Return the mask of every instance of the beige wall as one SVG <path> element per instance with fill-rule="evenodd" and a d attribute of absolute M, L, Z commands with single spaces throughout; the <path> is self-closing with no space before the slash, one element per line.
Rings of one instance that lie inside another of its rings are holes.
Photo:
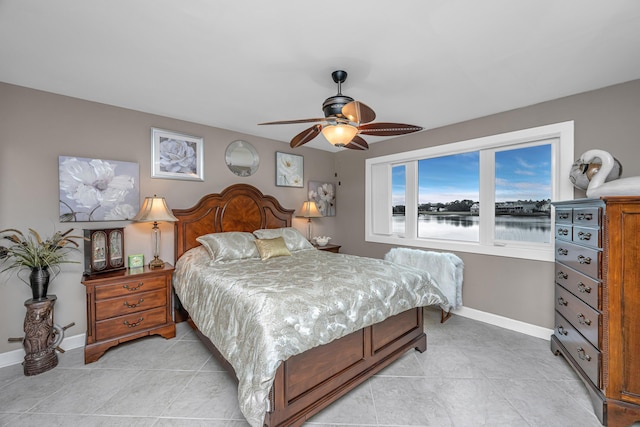
<path fill-rule="evenodd" d="M 140 167 L 140 199 L 155 194 L 164 196 L 170 208 L 186 208 L 192 206 L 203 194 L 217 192 L 234 183 L 247 183 L 257 187 L 266 194 L 274 195 L 286 208 L 298 209 L 306 198 L 306 180 L 334 181 L 334 154 L 309 148 L 298 148 L 294 153 L 304 155 L 305 188 L 275 187 L 275 151 L 292 152 L 289 146 L 284 143 L 197 124 L 76 99 L 0 83 L 0 229 L 17 228 L 26 231 L 29 226 L 49 236 L 55 230 L 67 230 L 69 225 L 58 222 L 58 159 L 60 155 L 138 162 Z M 150 178 L 151 126 L 204 137 L 204 182 L 182 181 Z M 86 332 L 84 289 L 80 282 L 83 266 L 78 264 L 63 265 L 63 273 L 52 282 L 49 292 L 58 296 L 55 309 L 55 322 L 61 325 L 77 324 L 66 332 L 69 337 Z M 30 289 L 11 272 L 0 273 L 0 353 L 21 349 L 20 343 L 7 343 L 7 337 L 23 337 L 24 301 L 30 297 Z M 228 144 L 237 139 L 242 139 L 252 143 L 259 153 L 261 161 L 257 174 L 247 178 L 240 178 L 230 172 L 224 162 L 224 152 Z M 123 222 L 73 223 L 77 235 L 84 228 L 98 228 L 110 226 L 125 227 L 125 254 L 144 253 L 146 261 L 151 257 L 150 224 Z M 161 224 L 163 245 L 161 256 L 166 261 L 173 261 L 173 227 L 168 224 Z M 313 221 L 315 234 L 335 235 L 335 224 L 342 216 L 317 219 Z M 302 219 L 294 219 L 294 226 L 306 233 L 306 222 Z"/>
<path fill-rule="evenodd" d="M 389 245 L 364 242 L 364 222 L 365 159 L 390 154 L 571 120 L 575 121 L 575 157 L 592 148 L 602 148 L 612 153 L 623 164 L 623 177 L 640 176 L 640 80 L 632 82 L 543 103 L 532 106 L 373 144 L 368 152 L 354 152 L 344 151 L 337 154 L 336 167 L 341 184 L 337 192 L 337 203 L 342 213 L 349 212 L 349 217 L 341 216 L 338 225 L 338 233 L 345 252 L 366 256 L 381 257 L 390 249 Z M 553 328 L 554 297 L 553 263 L 498 257 L 459 252 L 465 264 L 463 294 L 464 306 L 547 328 Z M 586 197 L 582 191 L 576 189 L 575 198 Z"/>

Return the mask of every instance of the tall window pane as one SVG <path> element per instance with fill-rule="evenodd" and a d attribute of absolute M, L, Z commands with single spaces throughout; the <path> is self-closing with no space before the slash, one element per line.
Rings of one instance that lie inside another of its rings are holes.
<path fill-rule="evenodd" d="M 477 242 L 479 238 L 479 219 L 478 215 L 479 191 L 479 151 L 425 159 L 418 161 L 418 182 L 419 186 L 418 205 L 418 237 Z"/>
<path fill-rule="evenodd" d="M 534 146 L 495 152 L 495 239 L 523 242 L 549 243 L 551 238 L 550 202 L 552 195 L 551 179 L 552 149 L 551 144 Z"/>
<path fill-rule="evenodd" d="M 406 195 L 406 167 L 402 165 L 392 167 L 392 214 L 393 216 L 392 221 L 393 233 L 402 236 L 405 234 L 405 217 Z"/>

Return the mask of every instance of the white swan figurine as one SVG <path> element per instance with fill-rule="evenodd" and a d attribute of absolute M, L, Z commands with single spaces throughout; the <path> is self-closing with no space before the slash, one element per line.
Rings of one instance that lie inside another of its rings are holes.
<path fill-rule="evenodd" d="M 592 198 L 597 198 L 602 196 L 631 195 L 640 195 L 640 176 L 636 177 L 621 178 L 608 182 L 604 182 L 614 166 L 614 159 L 612 155 L 603 150 L 593 149 L 582 154 L 580 158 L 584 164 L 589 164 L 595 158 L 600 158 L 602 165 L 599 171 L 593 175 L 589 183 L 586 193 L 587 197 Z"/>

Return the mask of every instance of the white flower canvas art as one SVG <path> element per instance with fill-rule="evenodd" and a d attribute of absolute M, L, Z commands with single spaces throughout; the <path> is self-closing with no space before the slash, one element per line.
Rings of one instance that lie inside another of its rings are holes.
<path fill-rule="evenodd" d="M 276 152 L 276 186 L 299 187 L 304 187 L 303 156 L 280 152 Z"/>
<path fill-rule="evenodd" d="M 59 186 L 60 222 L 81 222 L 129 220 L 135 216 L 139 209 L 139 163 L 66 156 L 59 156 Z"/>
<path fill-rule="evenodd" d="M 308 201 L 315 201 L 319 211 L 324 216 L 336 216 L 336 201 L 335 186 L 333 183 L 327 182 L 309 181 L 308 188 Z"/>
<path fill-rule="evenodd" d="M 203 168 L 203 138 L 196 137 L 160 129 L 152 128 L 152 178 L 161 178 L 204 181 Z"/>

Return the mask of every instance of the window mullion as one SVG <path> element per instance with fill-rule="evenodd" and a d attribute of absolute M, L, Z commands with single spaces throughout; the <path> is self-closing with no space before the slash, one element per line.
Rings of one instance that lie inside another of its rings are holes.
<path fill-rule="evenodd" d="M 479 240 L 481 245 L 493 245 L 495 230 L 494 231 L 495 223 L 495 154 L 493 150 L 480 150 L 479 157 L 480 166 L 479 171 L 480 175 L 479 180 L 479 189 L 480 209 L 479 213 L 480 223 L 480 231 Z"/>
<path fill-rule="evenodd" d="M 406 181 L 405 216 L 405 238 L 415 239 L 417 237 L 418 211 L 418 195 L 419 191 L 418 184 L 418 172 L 417 161 L 412 161 L 405 164 Z"/>

